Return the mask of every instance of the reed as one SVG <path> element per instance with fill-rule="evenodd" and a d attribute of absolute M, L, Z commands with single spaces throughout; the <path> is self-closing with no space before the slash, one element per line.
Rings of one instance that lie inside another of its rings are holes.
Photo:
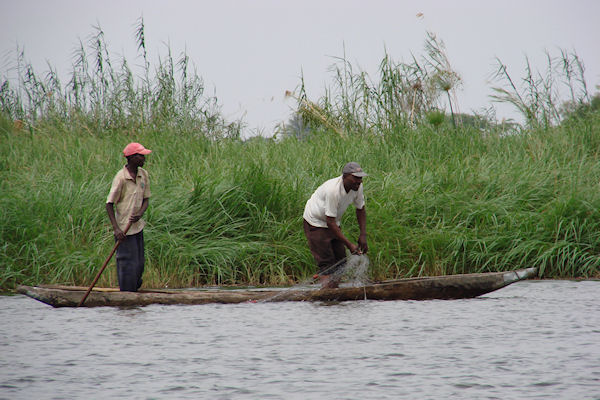
<path fill-rule="evenodd" d="M 17 47 L 14 61 L 3 75 L 0 87 L 0 104 L 3 112 L 9 119 L 22 121 L 27 129 L 32 130 L 45 123 L 75 126 L 79 129 L 97 134 L 109 130 L 126 131 L 173 128 L 188 131 L 192 130 L 216 138 L 239 136 L 241 127 L 240 122 L 226 122 L 222 116 L 216 97 L 205 95 L 204 85 L 185 51 L 176 59 L 167 45 L 167 56 L 159 59 L 156 67 L 152 69 L 145 40 L 144 21 L 140 18 L 135 34 L 139 52 L 144 61 L 141 72 L 132 70 L 125 58 L 115 61 L 106 45 L 102 28 L 98 25 L 87 40 L 74 49 L 72 64 L 68 82 L 63 86 L 56 71 L 50 65 L 47 73 L 40 75 L 26 59 L 23 50 Z"/>
<path fill-rule="evenodd" d="M 457 107 L 456 90 L 460 87 L 461 78 L 457 72 L 453 70 L 443 42 L 432 33 L 428 33 L 425 42 L 425 55 L 419 59 L 413 56 L 411 62 L 396 62 L 386 52 L 380 64 L 377 77 L 372 78 L 364 71 L 356 70 L 345 56 L 335 58 L 335 62 L 330 68 L 333 74 L 332 83 L 318 101 L 310 101 L 303 80 L 296 90 L 297 94 L 288 92 L 287 95 L 296 98 L 298 103 L 297 112 L 304 124 L 308 124 L 313 129 L 324 128 L 334 130 L 341 136 L 346 136 L 348 131 L 357 134 L 377 134 L 383 131 L 400 131 L 408 127 L 414 127 L 426 121 L 428 113 L 435 112 L 443 113 L 446 106 L 443 97 L 447 98 L 447 105 L 450 109 L 451 120 L 456 128 L 459 111 Z"/>
<path fill-rule="evenodd" d="M 194 286 L 202 284 L 288 284 L 312 275 L 314 267 L 300 226 L 304 202 L 321 182 L 337 174 L 346 160 L 358 160 L 371 174 L 365 181 L 372 276 L 377 279 L 419 275 L 489 271 L 538 266 L 547 277 L 598 276 L 600 200 L 596 187 L 600 172 L 596 145 L 600 136 L 597 114 L 594 119 L 519 136 L 481 135 L 472 130 L 422 128 L 378 136 L 352 137 L 351 142 L 332 133 L 301 140 L 290 138 L 279 141 L 217 141 L 173 131 L 141 132 L 134 137 L 155 151 L 148 157 L 147 169 L 151 172 L 153 197 L 147 215 L 147 285 L 156 287 Z M 1 147 L 2 171 L 2 229 L 2 286 L 7 289 L 19 283 L 89 283 L 114 242 L 103 206 L 113 173 L 124 164 L 119 150 L 130 137 L 117 133 L 100 137 L 45 128 L 32 137 L 27 131 L 6 133 Z M 342 223 L 351 238 L 358 235 L 352 213 L 347 213 Z M 114 274 L 106 274 L 99 285 L 116 285 Z"/>
<path fill-rule="evenodd" d="M 334 72 L 334 89 L 314 102 L 300 90 L 296 131 L 282 128 L 275 139 L 239 139 L 240 122 L 224 121 L 214 99 L 204 97 L 202 84 L 186 56 L 162 58 L 154 76 L 146 63 L 139 83 L 123 59 L 116 68 L 98 27 L 93 43 L 92 64 L 85 43 L 76 54 L 78 60 L 67 88 L 60 85 L 54 72 L 41 79 L 19 58 L 20 71 L 28 71 L 15 88 L 6 80 L 0 92 L 0 288 L 9 289 L 18 284 L 59 283 L 85 285 L 90 282 L 115 242 L 103 207 L 113 174 L 125 163 L 120 150 L 133 139 L 154 150 L 147 163 L 153 194 L 147 214 L 145 286 L 152 287 L 175 287 L 219 284 L 285 285 L 305 280 L 315 269 L 302 232 L 302 214 L 305 202 L 320 183 L 338 174 L 345 161 L 359 161 L 370 175 L 365 181 L 372 279 L 386 279 L 422 275 L 493 271 L 538 266 L 544 277 L 598 277 L 600 246 L 600 196 L 596 187 L 600 176 L 600 116 L 596 100 L 583 100 L 559 121 L 522 127 L 522 134 L 506 135 L 502 127 L 491 122 L 478 126 L 466 124 L 455 112 L 456 124 L 427 122 L 427 113 L 440 111 L 438 101 L 449 93 L 434 84 L 434 70 L 425 62 L 395 63 L 386 55 L 381 65 L 383 82 L 354 71 L 346 61 Z M 342 221 L 343 229 L 353 239 L 359 234 L 352 211 Z M 117 285 L 113 267 L 97 285 Z M 148 60 L 141 24 L 137 34 L 144 60 Z"/>
<path fill-rule="evenodd" d="M 491 78 L 502 85 L 493 87 L 494 94 L 491 98 L 496 101 L 512 105 L 524 118 L 527 128 L 546 128 L 557 125 L 565 115 L 571 113 L 574 109 L 591 101 L 585 78 L 585 69 L 582 61 L 575 51 L 571 52 L 561 49 L 559 56 L 553 56 L 546 50 L 546 70 L 542 72 L 535 70 L 531 64 L 528 57 L 525 57 L 525 75 L 516 81 L 501 60 L 497 59 L 498 68 Z M 560 101 L 566 97 L 568 101 Z"/>

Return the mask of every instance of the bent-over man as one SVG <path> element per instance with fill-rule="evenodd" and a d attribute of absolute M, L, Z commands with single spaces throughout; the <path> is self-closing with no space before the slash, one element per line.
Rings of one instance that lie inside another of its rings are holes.
<path fill-rule="evenodd" d="M 141 218 L 148 206 L 151 193 L 148 172 L 142 168 L 145 162 L 145 156 L 152 152 L 139 143 L 130 143 L 124 148 L 123 153 L 127 160 L 127 164 L 115 175 L 106 202 L 106 210 L 113 228 L 115 240 L 121 241 L 116 253 L 117 273 L 120 290 L 135 292 L 141 287 L 144 268 L 144 246 L 143 229 L 146 222 Z M 125 228 L 130 224 L 129 230 Z"/>
<path fill-rule="evenodd" d="M 348 248 L 351 254 L 368 252 L 366 229 L 366 213 L 362 182 L 363 176 L 368 176 L 356 162 L 349 162 L 343 168 L 341 176 L 328 180 L 316 189 L 306 204 L 303 216 L 304 231 L 312 254 L 318 267 L 319 279 L 324 287 L 337 287 L 340 282 L 332 275 L 343 266 L 346 255 L 345 249 Z M 354 204 L 360 232 L 357 245 L 353 243 L 344 236 L 340 226 L 342 217 L 350 203 Z"/>

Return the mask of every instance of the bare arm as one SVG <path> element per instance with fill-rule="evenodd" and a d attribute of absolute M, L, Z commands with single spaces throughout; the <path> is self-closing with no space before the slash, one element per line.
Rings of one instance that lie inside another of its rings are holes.
<path fill-rule="evenodd" d="M 349 249 L 352 254 L 356 253 L 358 251 L 358 247 L 347 239 L 342 232 L 340 228 L 336 223 L 335 218 L 327 216 L 326 218 L 328 227 L 334 234 L 339 240 L 343 242 L 345 246 Z"/>
<path fill-rule="evenodd" d="M 144 198 L 141 206 L 139 210 L 131 215 L 129 221 L 133 223 L 138 221 L 141 218 L 148 207 L 149 203 L 149 198 Z"/>
<path fill-rule="evenodd" d="M 367 253 L 368 249 L 366 229 L 366 210 L 364 206 L 360 209 L 356 209 L 356 215 L 360 231 L 358 242 L 358 247 L 363 253 Z"/>
<path fill-rule="evenodd" d="M 121 229 L 120 228 L 116 220 L 114 209 L 114 203 L 110 202 L 106 204 L 106 210 L 112 226 L 113 228 L 114 235 L 117 240 L 121 241 L 125 239 L 125 235 Z"/>

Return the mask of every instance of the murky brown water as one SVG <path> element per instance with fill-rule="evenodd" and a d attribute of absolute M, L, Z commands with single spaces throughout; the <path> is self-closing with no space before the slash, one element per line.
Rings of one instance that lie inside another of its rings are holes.
<path fill-rule="evenodd" d="M 129 309 L 107 308 L 77 309 L 55 309 L 24 296 L 0 297 L 0 399 L 126 398 L 131 399 L 447 399 L 600 399 L 600 281 L 525 281 L 475 299 L 446 301 L 365 301 L 336 304 L 302 303 L 254 303 L 235 305 L 155 306 Z"/>

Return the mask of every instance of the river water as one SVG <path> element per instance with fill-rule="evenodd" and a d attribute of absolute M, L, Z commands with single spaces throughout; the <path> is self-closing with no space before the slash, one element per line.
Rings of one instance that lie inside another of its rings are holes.
<path fill-rule="evenodd" d="M 320 303 L 248 303 L 235 305 L 151 306 L 136 308 L 70 308 L 56 309 L 21 295 L 0 297 L 0 399 L 93 399 L 116 398 L 139 399 L 399 399 L 600 399 L 600 281 L 524 281 L 475 299 L 442 301 L 362 301 L 332 304 Z"/>

